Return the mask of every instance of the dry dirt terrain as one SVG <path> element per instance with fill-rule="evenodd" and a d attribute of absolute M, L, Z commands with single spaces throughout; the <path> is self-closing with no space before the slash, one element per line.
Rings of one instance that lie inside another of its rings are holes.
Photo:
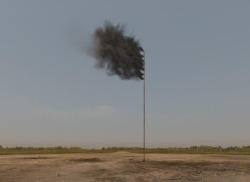
<path fill-rule="evenodd" d="M 211 182 L 216 181 L 221 182 L 225 181 L 232 182 L 250 182 L 250 156 L 230 155 L 216 155 L 160 154 L 147 154 L 147 161 L 142 163 L 142 155 L 138 154 L 123 152 L 116 152 L 118 153 L 100 154 L 56 154 L 30 155 L 14 155 L 0 156 L 0 182 L 85 182 L 159 182 L 171 181 L 182 182 L 186 181 L 191 182 L 200 181 L 204 182 L 208 181 Z"/>

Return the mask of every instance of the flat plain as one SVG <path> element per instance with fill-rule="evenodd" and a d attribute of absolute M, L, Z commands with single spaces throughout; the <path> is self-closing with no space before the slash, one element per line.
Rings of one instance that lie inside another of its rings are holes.
<path fill-rule="evenodd" d="M 86 182 L 163 182 L 167 181 L 186 182 L 194 182 L 198 181 L 211 182 L 224 182 L 228 181 L 233 182 L 246 182 L 250 181 L 250 155 L 238 155 L 200 154 L 146 154 L 146 162 L 142 162 L 142 154 L 123 152 L 116 152 L 114 153 L 100 153 L 58 154 L 14 155 L 0 155 L 0 182 Z"/>

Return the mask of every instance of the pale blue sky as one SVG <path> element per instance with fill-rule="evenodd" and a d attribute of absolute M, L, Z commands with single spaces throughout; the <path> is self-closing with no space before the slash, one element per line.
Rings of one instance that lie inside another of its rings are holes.
<path fill-rule="evenodd" d="M 142 146 L 142 128 L 143 124 L 142 95 L 143 81 L 128 81 L 120 80 L 118 76 L 109 77 L 104 70 L 94 68 L 95 60 L 84 51 L 90 42 L 92 33 L 97 27 L 102 26 L 105 20 L 109 20 L 115 24 L 119 23 L 127 25 L 127 33 L 136 36 L 140 41 L 146 53 L 147 99 L 147 116 L 146 126 L 148 147 L 159 147 L 197 145 L 250 145 L 250 111 L 250 70 L 250 33 L 250 1 L 216 0 L 203 1 L 199 0 L 159 0 L 155 1 L 147 0 L 124 1 L 120 0 L 10 0 L 0 0 L 0 145 L 7 146 L 53 146 L 57 145 L 91 147 L 114 146 Z"/>

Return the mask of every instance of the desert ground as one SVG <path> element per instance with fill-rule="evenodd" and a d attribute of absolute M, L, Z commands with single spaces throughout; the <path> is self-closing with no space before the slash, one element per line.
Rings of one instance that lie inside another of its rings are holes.
<path fill-rule="evenodd" d="M 172 181 L 183 182 L 188 181 L 193 182 L 198 181 L 221 182 L 225 181 L 234 182 L 250 182 L 250 156 L 246 155 L 219 155 L 181 154 L 146 154 L 146 162 L 142 162 L 142 154 L 138 154 L 125 152 L 117 152 L 115 153 L 89 154 L 64 154 L 20 155 L 4 155 L 0 156 L 0 182 L 85 182 L 151 182 Z"/>

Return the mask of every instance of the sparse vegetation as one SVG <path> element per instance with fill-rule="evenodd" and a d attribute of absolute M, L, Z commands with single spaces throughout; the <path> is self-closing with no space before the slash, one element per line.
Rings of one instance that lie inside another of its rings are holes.
<path fill-rule="evenodd" d="M 143 149 L 142 148 L 130 147 L 111 147 L 99 149 L 84 149 L 80 147 L 65 147 L 61 146 L 55 147 L 19 147 L 21 146 L 13 147 L 7 147 L 5 148 L 0 145 L 0 155 L 19 154 L 50 154 L 71 153 L 108 153 L 120 151 L 124 151 L 136 153 L 142 153 Z M 250 155 L 250 146 L 237 147 L 237 146 L 228 147 L 224 148 L 220 146 L 209 146 L 203 145 L 201 146 L 193 146 L 186 148 L 149 148 L 145 151 L 148 153 L 165 153 L 186 154 L 221 154 Z"/>

